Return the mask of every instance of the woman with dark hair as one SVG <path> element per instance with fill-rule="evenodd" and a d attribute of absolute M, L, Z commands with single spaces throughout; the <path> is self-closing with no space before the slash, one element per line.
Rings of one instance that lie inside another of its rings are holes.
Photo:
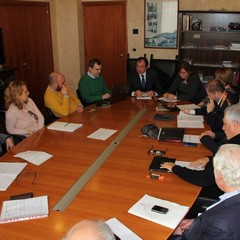
<path fill-rule="evenodd" d="M 189 101 L 194 103 L 197 104 L 205 97 L 205 93 L 204 88 L 200 79 L 197 73 L 192 72 L 191 67 L 191 65 L 187 62 L 182 62 L 179 66 L 177 75 L 171 86 L 168 90 L 164 95 L 164 97 L 165 97 L 172 100 L 176 99 L 185 101 Z"/>
<path fill-rule="evenodd" d="M 26 84 L 22 81 L 12 81 L 9 85 L 5 90 L 5 102 L 7 111 L 6 112 L 6 128 L 8 133 L 13 134 L 17 134 L 21 135 L 28 136 L 42 128 L 43 128 L 44 124 L 44 118 L 43 116 L 31 98 L 28 97 L 29 93 Z"/>

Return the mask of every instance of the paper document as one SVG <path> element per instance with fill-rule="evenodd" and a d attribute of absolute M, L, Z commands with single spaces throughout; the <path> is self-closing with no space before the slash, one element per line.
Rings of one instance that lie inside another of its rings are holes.
<path fill-rule="evenodd" d="M 116 130 L 107 129 L 103 128 L 99 128 L 98 130 L 88 136 L 88 138 L 96 139 L 101 140 L 105 140 L 115 133 L 116 132 L 118 131 Z"/>
<path fill-rule="evenodd" d="M 28 161 L 29 162 L 30 162 L 36 165 L 40 165 L 41 164 L 53 156 L 45 152 L 39 151 L 26 151 L 24 152 L 19 153 L 15 155 L 14 156 L 14 157 L 18 157 Z"/>
<path fill-rule="evenodd" d="M 0 222 L 1 224 L 6 223 L 20 221 L 33 219 L 38 218 L 47 217 L 49 212 L 48 207 L 48 200 L 47 196 L 40 196 L 42 197 L 27 198 L 29 199 L 14 200 L 4 201 L 3 204 L 0 218 Z"/>
<path fill-rule="evenodd" d="M 181 161 L 175 161 L 175 164 L 179 166 L 188 168 L 188 169 L 201 171 L 205 169 L 203 168 L 201 167 L 203 166 L 200 166 L 196 168 L 195 168 L 191 166 L 190 165 L 191 162 Z"/>
<path fill-rule="evenodd" d="M 52 125 L 47 126 L 48 129 L 53 130 L 64 131 L 69 132 L 73 132 L 77 129 L 81 127 L 84 124 L 82 124 L 75 123 L 65 122 L 56 121 L 51 124 Z"/>
<path fill-rule="evenodd" d="M 180 100 L 174 99 L 169 99 L 165 97 L 161 97 L 157 99 L 160 101 L 169 102 L 177 102 Z"/>
<path fill-rule="evenodd" d="M 175 229 L 180 222 L 186 214 L 188 211 L 189 207 L 180 205 L 176 203 L 164 200 L 154 197 L 145 194 L 139 201 L 130 208 L 128 212 L 139 217 L 141 217 L 150 221 L 163 225 L 172 229 Z M 155 212 L 151 210 L 154 205 L 158 205 L 169 209 L 169 210 L 166 214 L 162 214 Z"/>
<path fill-rule="evenodd" d="M 181 111 L 177 117 L 177 124 L 178 128 L 204 128 L 204 127 L 203 120 L 204 122 L 203 116 L 199 115 L 194 115 L 186 114 L 182 112 Z"/>
<path fill-rule="evenodd" d="M 183 142 L 190 143 L 195 143 L 200 144 L 201 143 L 200 140 L 200 136 L 198 135 L 192 135 L 184 134 L 183 141 Z"/>
<path fill-rule="evenodd" d="M 136 97 L 136 99 L 141 100 L 151 100 L 152 98 L 148 96 L 142 96 L 140 97 Z"/>
<path fill-rule="evenodd" d="M 133 232 L 129 229 L 123 224 L 115 218 L 112 218 L 107 221 L 106 220 L 106 224 L 110 227 L 114 234 L 120 238 L 122 240 L 130 240 L 128 239 L 135 240 L 141 240 L 141 238 L 139 237 Z"/>
<path fill-rule="evenodd" d="M 198 105 L 194 104 L 186 104 L 182 105 L 178 105 L 176 106 L 180 109 L 186 109 L 190 110 L 199 109 L 200 107 Z"/>
<path fill-rule="evenodd" d="M 17 163 L 1 162 L 0 165 L 0 191 L 2 191 L 6 190 L 15 179 L 20 172 L 24 169 L 27 164 L 28 163 Z"/>

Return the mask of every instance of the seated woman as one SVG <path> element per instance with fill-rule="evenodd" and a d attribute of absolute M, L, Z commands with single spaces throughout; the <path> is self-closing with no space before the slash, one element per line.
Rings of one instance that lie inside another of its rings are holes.
<path fill-rule="evenodd" d="M 225 88 L 225 90 L 228 96 L 228 100 L 229 100 L 231 104 L 235 104 L 239 102 L 239 90 L 238 86 L 233 86 L 232 83 L 233 77 L 233 73 L 231 69 L 229 68 L 220 68 L 215 71 L 215 79 L 219 79 L 223 84 Z"/>
<path fill-rule="evenodd" d="M 186 62 L 182 62 L 179 66 L 178 70 L 178 74 L 173 82 L 171 86 L 168 90 L 163 96 L 169 99 L 176 99 L 185 101 L 189 101 L 194 103 L 197 104 L 205 97 L 205 92 L 201 81 L 199 78 L 198 74 L 192 72 L 190 64 Z"/>
<path fill-rule="evenodd" d="M 6 128 L 8 133 L 28 136 L 42 128 L 43 128 L 44 124 L 44 118 L 43 116 L 31 98 L 28 97 L 29 93 L 25 82 L 19 81 L 12 81 L 9 85 L 5 90 L 4 95 L 5 93 L 5 102 L 7 111 L 6 112 Z"/>

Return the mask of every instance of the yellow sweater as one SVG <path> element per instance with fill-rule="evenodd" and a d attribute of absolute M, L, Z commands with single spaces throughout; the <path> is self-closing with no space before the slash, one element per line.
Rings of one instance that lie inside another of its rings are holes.
<path fill-rule="evenodd" d="M 77 107 L 80 105 L 82 105 L 80 101 L 74 93 L 69 88 L 68 91 L 68 96 L 64 96 L 61 92 L 62 91 L 56 91 L 52 90 L 48 85 L 48 88 L 47 88 L 44 96 L 45 106 L 50 109 L 56 117 L 60 117 L 67 116 L 72 113 L 76 111 Z"/>

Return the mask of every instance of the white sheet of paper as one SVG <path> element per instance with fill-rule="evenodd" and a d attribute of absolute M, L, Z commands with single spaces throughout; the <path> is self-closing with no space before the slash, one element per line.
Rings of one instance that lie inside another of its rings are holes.
<path fill-rule="evenodd" d="M 73 132 L 79 128 L 82 127 L 83 124 L 74 123 L 66 122 L 54 121 L 56 122 L 54 122 L 48 126 L 47 127 L 48 129 L 53 130 L 64 131 L 69 132 Z"/>
<path fill-rule="evenodd" d="M 165 102 L 177 102 L 180 100 L 174 99 L 169 99 L 165 97 L 161 97 L 157 99 Z"/>
<path fill-rule="evenodd" d="M 178 128 L 204 128 L 203 120 L 204 122 L 204 120 L 202 115 L 194 115 L 186 114 L 182 112 L 181 111 L 177 117 L 177 124 Z"/>
<path fill-rule="evenodd" d="M 136 99 L 141 100 L 151 100 L 152 98 L 148 96 L 142 96 L 140 97 L 136 97 Z"/>
<path fill-rule="evenodd" d="M 42 197 L 37 197 L 25 199 L 17 200 L 4 201 L 3 204 L 0 219 L 0 223 L 6 223 L 15 221 L 19 221 L 28 220 L 34 218 L 46 217 L 47 216 L 49 212 L 48 207 L 48 197 L 46 196 L 40 196 Z"/>
<path fill-rule="evenodd" d="M 27 150 L 29 151 L 22 152 L 15 155 L 14 156 L 14 157 L 18 157 L 28 161 L 29 162 L 30 162 L 36 165 L 39 165 L 51 158 L 54 155 L 49 154 L 45 152 L 39 151 L 33 151 Z"/>
<path fill-rule="evenodd" d="M 15 179 L 20 172 L 24 169 L 27 164 L 28 163 L 15 163 L 1 162 L 0 165 L 0 191 L 2 191 L 6 190 Z"/>
<path fill-rule="evenodd" d="M 181 166 L 181 167 L 185 167 L 192 170 L 196 170 L 201 171 L 205 169 L 200 166 L 196 168 L 190 166 L 190 162 L 184 161 L 175 161 L 175 164 Z"/>
<path fill-rule="evenodd" d="M 99 129 L 88 136 L 88 138 L 96 139 L 101 140 L 105 140 L 118 131 L 116 130 L 107 129 L 103 128 L 99 128 Z"/>
<path fill-rule="evenodd" d="M 181 105 L 178 105 L 176 106 L 180 109 L 186 109 L 190 110 L 199 109 L 200 107 L 198 105 L 194 104 L 185 104 Z"/>
<path fill-rule="evenodd" d="M 195 143 L 200 144 L 201 143 L 200 140 L 200 136 L 198 135 L 192 135 L 184 134 L 183 141 L 184 142 L 191 143 Z"/>
<path fill-rule="evenodd" d="M 164 200 L 154 197 L 145 194 L 142 198 L 129 209 L 128 212 L 139 217 L 141 217 L 150 221 L 163 225 L 172 229 L 175 229 L 180 222 L 188 211 L 189 207 L 180 205 L 176 203 Z M 151 211 L 151 209 L 154 205 L 158 205 L 169 209 L 170 210 L 166 214 L 162 214 Z"/>
<path fill-rule="evenodd" d="M 141 238 L 139 237 L 133 232 L 118 220 L 116 218 L 112 218 L 105 222 L 111 229 L 116 236 L 117 236 L 122 240 L 130 240 L 128 239 L 135 240 L 141 240 Z"/>

